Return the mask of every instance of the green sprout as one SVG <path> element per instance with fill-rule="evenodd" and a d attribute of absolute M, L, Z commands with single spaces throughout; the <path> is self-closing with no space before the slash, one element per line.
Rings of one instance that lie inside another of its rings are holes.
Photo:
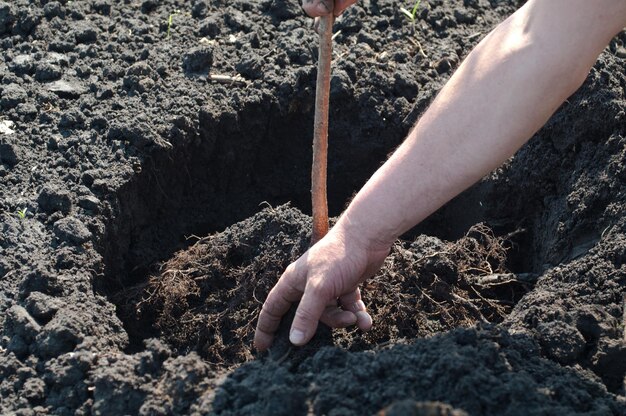
<path fill-rule="evenodd" d="M 21 219 L 25 219 L 25 216 L 26 218 L 28 208 L 23 208 L 25 209 L 18 210 L 17 213 L 18 217 Z"/>
<path fill-rule="evenodd" d="M 415 23 L 415 21 L 418 9 L 421 3 L 421 0 L 417 0 L 414 5 L 411 11 L 403 7 L 400 7 L 400 11 L 404 14 L 410 19 L 412 23 Z"/>
<path fill-rule="evenodd" d="M 180 9 L 179 11 L 178 9 L 169 15 L 168 22 L 167 33 L 166 38 L 169 38 L 174 16 L 180 13 Z"/>
<path fill-rule="evenodd" d="M 404 14 L 412 23 L 413 32 L 415 35 L 415 26 L 417 14 L 422 0 L 416 0 L 411 10 L 411 11 L 403 7 L 399 8 L 400 12 Z M 424 58 L 428 58 L 423 49 L 420 42 L 416 39 L 411 39 L 417 47 L 420 53 Z"/>

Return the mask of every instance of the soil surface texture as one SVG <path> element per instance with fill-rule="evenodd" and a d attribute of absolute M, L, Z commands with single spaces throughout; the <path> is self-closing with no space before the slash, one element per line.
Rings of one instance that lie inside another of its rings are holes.
<path fill-rule="evenodd" d="M 0 0 L 0 302 L 0 414 L 21 415 L 308 415 L 556 415 L 626 415 L 626 348 L 623 305 L 626 288 L 626 31 L 612 39 L 582 86 L 514 157 L 404 236 L 394 246 L 381 271 L 363 286 L 363 295 L 376 323 L 371 333 L 321 327 L 312 343 L 303 348 L 290 347 L 286 337 L 290 319 L 285 319 L 274 346 L 265 355 L 253 351 L 251 341 L 261 303 L 286 266 L 308 248 L 310 232 L 310 170 L 318 38 L 296 0 L 123 0 Z M 336 20 L 330 101 L 329 209 L 334 217 L 403 138 L 465 56 L 495 26 L 523 2 L 423 0 L 413 23 L 399 9 L 413 4 L 387 0 L 362 0 Z"/>

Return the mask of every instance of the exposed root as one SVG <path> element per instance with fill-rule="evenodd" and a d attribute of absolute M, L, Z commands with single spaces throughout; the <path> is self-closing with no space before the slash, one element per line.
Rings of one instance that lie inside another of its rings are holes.
<path fill-rule="evenodd" d="M 270 220 L 253 232 L 245 228 L 201 239 L 187 250 L 178 253 L 161 267 L 160 273 L 151 277 L 147 283 L 127 291 L 127 305 L 135 301 L 136 312 L 143 321 L 150 321 L 172 346 L 183 351 L 194 350 L 219 367 L 230 367 L 253 358 L 252 340 L 257 317 L 263 301 L 287 265 L 307 249 L 308 232 Z M 507 315 L 522 289 L 531 284 L 526 281 L 521 282 L 505 269 L 506 255 L 505 241 L 494 236 L 491 230 L 482 223 L 471 228 L 466 236 L 454 242 L 444 242 L 435 238 L 422 236 L 412 243 L 396 243 L 379 274 L 367 281 L 362 289 L 364 299 L 376 325 L 366 335 L 356 330 L 334 330 L 334 343 L 355 350 L 429 335 L 459 326 L 469 326 L 482 322 L 499 322 Z M 280 215 L 282 207 L 262 211 L 270 218 Z M 288 359 L 286 355 L 272 358 L 279 362 Z"/>

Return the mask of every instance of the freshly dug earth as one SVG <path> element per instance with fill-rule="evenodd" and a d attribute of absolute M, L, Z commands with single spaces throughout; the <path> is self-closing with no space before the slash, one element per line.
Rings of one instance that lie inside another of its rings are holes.
<path fill-rule="evenodd" d="M 283 206 L 267 209 L 219 234 L 200 240 L 188 250 L 179 252 L 161 268 L 161 272 L 144 283 L 119 294 L 126 306 L 125 322 L 135 322 L 138 329 L 153 326 L 159 329 L 163 339 L 180 351 L 194 350 L 217 367 L 234 366 L 254 357 L 252 342 L 255 323 L 262 302 L 290 260 L 294 260 L 306 250 L 311 230 L 310 219 L 295 209 Z M 386 343 L 396 343 L 433 334 L 459 326 L 470 326 L 478 322 L 500 322 L 509 312 L 515 299 L 501 300 L 490 285 L 496 285 L 513 296 L 524 291 L 524 282 L 519 282 L 513 274 L 504 273 L 505 247 L 482 225 L 478 225 L 457 242 L 447 244 L 433 237 L 420 236 L 413 244 L 397 243 L 380 272 L 363 286 L 363 294 L 369 305 L 372 317 L 378 324 L 367 335 L 356 331 L 336 331 L 332 337 L 321 335 L 315 347 L 335 344 L 351 350 L 371 349 Z M 478 280 L 501 277 L 491 284 L 479 285 Z"/>
<path fill-rule="evenodd" d="M 626 285 L 626 91 L 624 32 L 611 41 L 583 85 L 514 158 L 429 218 L 395 245 L 381 272 L 362 288 L 377 325 L 369 334 L 323 328 L 310 346 L 295 350 L 286 341 L 287 320 L 271 352 L 258 356 L 249 342 L 259 307 L 285 266 L 308 248 L 309 179 L 317 40 L 298 4 L 290 0 L 214 1 L 0 1 L 0 210 L 0 414 L 375 414 L 625 414 L 626 347 L 623 340 L 622 301 Z M 334 216 L 402 139 L 461 60 L 484 35 L 518 6 L 518 1 L 424 1 L 414 26 L 391 0 L 362 1 L 337 20 L 332 81 L 329 180 L 330 209 Z"/>

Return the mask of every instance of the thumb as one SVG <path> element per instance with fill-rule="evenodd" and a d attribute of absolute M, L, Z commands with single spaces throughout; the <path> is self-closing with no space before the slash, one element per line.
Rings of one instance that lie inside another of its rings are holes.
<path fill-rule="evenodd" d="M 315 333 L 321 316 L 328 302 L 321 289 L 319 284 L 311 284 L 309 280 L 297 309 L 291 328 L 289 338 L 290 342 L 297 346 L 301 346 L 305 344 L 312 338 Z"/>

